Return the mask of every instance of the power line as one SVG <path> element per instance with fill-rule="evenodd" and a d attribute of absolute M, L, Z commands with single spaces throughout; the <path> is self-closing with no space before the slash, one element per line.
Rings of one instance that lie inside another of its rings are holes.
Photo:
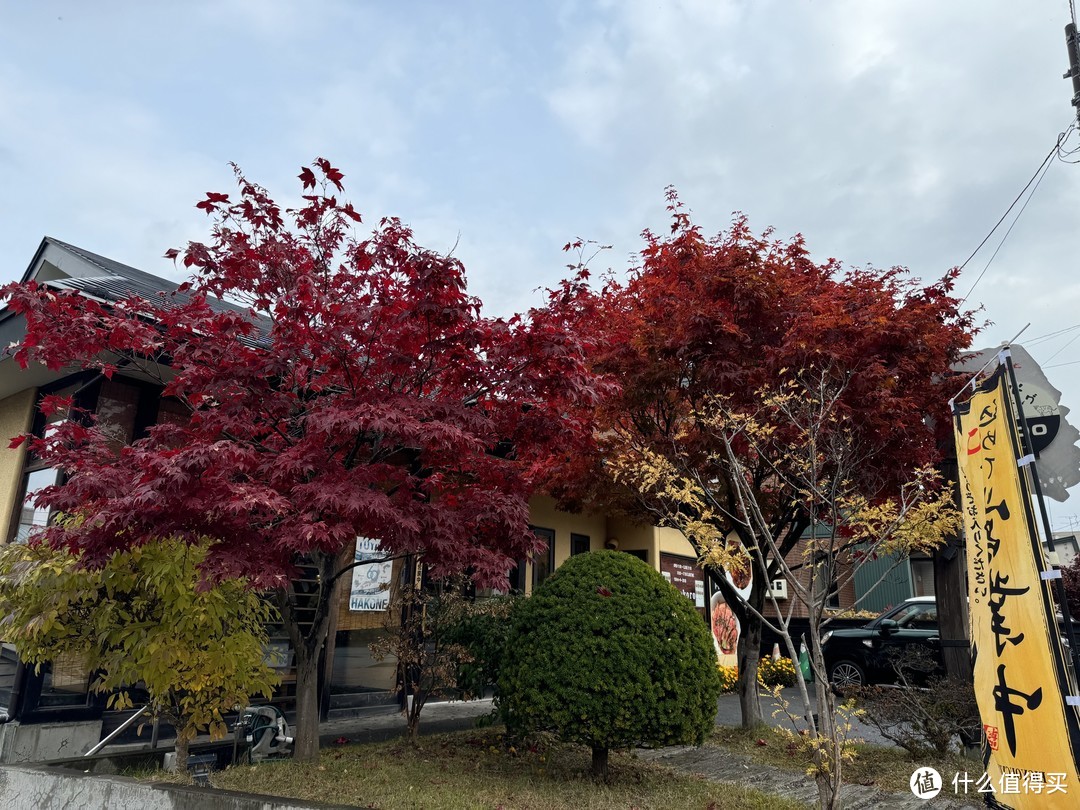
<path fill-rule="evenodd" d="M 1063 142 L 1067 134 L 1075 125 L 1071 123 L 1069 128 L 1066 132 L 1059 136 L 1054 145 L 1044 158 L 1035 172 L 997 222 L 975 249 L 959 267 L 959 272 L 963 270 L 971 260 L 982 248 L 1004 221 L 1023 196 L 1039 176 L 1040 173 L 1056 153 Z"/>
<path fill-rule="evenodd" d="M 1034 180 L 1035 184 L 985 266 L 960 302 L 965 302 L 972 293 L 982 279 L 1034 195 L 1052 164 L 1051 157 L 1056 154 L 1061 144 L 1071 131 L 1074 125 L 1070 125 L 1069 129 L 1060 135 L 1053 148 L 1034 175 L 1010 207 L 980 245 L 980 248 L 993 233 L 1012 209 Z M 979 248 L 974 252 L 978 253 Z"/>
<path fill-rule="evenodd" d="M 1055 352 L 1046 359 L 1047 363 L 1059 354 L 1072 343 L 1079 338 L 1080 338 L 1080 334 L 1074 335 L 1071 339 L 1064 344 Z"/>
<path fill-rule="evenodd" d="M 1072 326 L 1063 328 L 1054 332 L 1046 334 L 1025 340 L 1024 343 L 1027 346 L 1053 338 L 1074 330 L 1080 329 L 1080 323 Z"/>

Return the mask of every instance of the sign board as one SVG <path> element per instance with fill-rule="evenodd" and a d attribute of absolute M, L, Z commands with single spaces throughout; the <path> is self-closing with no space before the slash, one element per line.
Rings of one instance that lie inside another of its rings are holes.
<path fill-rule="evenodd" d="M 1052 386 L 1037 363 L 1023 347 L 1013 344 L 1010 349 L 1024 414 L 1032 435 L 1032 447 L 1037 456 L 1040 485 L 1046 497 L 1063 503 L 1069 497 L 1068 488 L 1080 483 L 1080 449 L 1075 445 L 1080 438 L 1080 431 L 1066 420 L 1070 409 L 1060 404 L 1061 392 Z M 993 360 L 1000 350 L 1000 347 L 978 351 L 965 356 L 954 369 L 975 374 Z"/>
<path fill-rule="evenodd" d="M 974 688 L 985 735 L 984 759 L 986 776 L 992 786 L 1004 785 L 1013 778 L 1031 784 L 1048 785 L 1055 781 L 1064 787 L 1062 792 L 999 794 L 994 797 L 1004 808 L 1075 808 L 1080 788 L 1075 753 L 1080 731 L 1076 710 L 1066 702 L 1069 680 L 1048 581 L 1040 575 L 1048 569 L 1036 528 L 1031 498 L 1020 463 L 1019 440 L 1005 367 L 1001 367 L 979 384 L 970 400 L 957 406 L 954 424 L 968 565 L 968 582 Z"/>
<path fill-rule="evenodd" d="M 386 611 L 389 606 L 393 561 L 386 561 L 359 565 L 352 569 L 352 575 L 349 605 L 349 611 Z M 380 560 L 386 555 L 380 548 L 378 541 L 370 538 L 357 537 L 354 562 L 373 559 Z"/>
<path fill-rule="evenodd" d="M 737 646 L 741 631 L 741 624 L 721 592 L 717 590 L 711 598 L 709 620 L 719 664 L 726 666 L 737 666 Z M 750 558 L 746 554 L 744 567 L 736 570 L 725 570 L 725 578 L 743 602 L 748 598 L 752 587 L 752 571 Z M 733 531 L 728 538 L 728 550 L 738 550 L 739 546 L 736 535 Z"/>
<path fill-rule="evenodd" d="M 704 575 L 694 558 L 671 554 L 660 553 L 660 570 L 665 579 L 684 595 L 693 601 L 696 608 L 703 609 L 705 605 Z"/>

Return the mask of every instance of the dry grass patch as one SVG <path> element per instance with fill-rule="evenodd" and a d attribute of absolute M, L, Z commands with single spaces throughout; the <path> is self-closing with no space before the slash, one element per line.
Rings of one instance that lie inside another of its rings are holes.
<path fill-rule="evenodd" d="M 982 764 L 955 754 L 942 758 L 916 760 L 904 749 L 861 743 L 855 743 L 856 757 L 854 762 L 844 766 L 843 778 L 845 783 L 871 786 L 887 792 L 908 792 L 911 775 L 917 767 L 930 765 L 943 774 L 980 770 Z M 759 763 L 804 773 L 808 764 L 788 738 L 774 729 L 763 727 L 753 730 L 731 727 L 718 727 L 710 737 L 709 743 L 750 756 Z"/>
<path fill-rule="evenodd" d="M 591 752 L 586 748 L 564 745 L 547 738 L 519 747 L 510 745 L 497 729 L 424 737 L 418 749 L 403 740 L 374 744 L 352 745 L 324 750 L 317 766 L 284 761 L 232 768 L 211 775 L 214 787 L 385 810 L 397 808 L 528 808 L 536 810 L 631 808 L 701 808 L 705 810 L 793 810 L 804 806 L 739 785 L 713 783 L 623 754 L 612 754 L 610 783 L 598 785 L 590 778 Z"/>

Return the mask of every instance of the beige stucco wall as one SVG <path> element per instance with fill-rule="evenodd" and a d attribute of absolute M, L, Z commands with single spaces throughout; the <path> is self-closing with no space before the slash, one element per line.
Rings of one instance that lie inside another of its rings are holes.
<path fill-rule="evenodd" d="M 658 528 L 657 532 L 659 541 L 659 552 L 691 557 L 697 559 L 697 552 L 692 543 L 678 529 L 666 528 Z"/>
<path fill-rule="evenodd" d="M 650 525 L 636 523 L 621 517 L 610 519 L 608 527 L 608 538 L 616 540 L 620 551 L 647 551 L 647 563 L 658 570 L 659 560 L 659 549 L 657 529 Z"/>
<path fill-rule="evenodd" d="M 561 565 L 570 555 L 570 533 L 576 533 L 590 536 L 590 550 L 603 549 L 607 528 L 606 516 L 586 513 L 578 514 L 568 513 L 556 509 L 554 500 L 546 496 L 537 496 L 530 500 L 530 523 L 534 526 L 555 530 L 555 567 Z M 528 563 L 527 582 L 531 582 L 531 563 Z"/>
<path fill-rule="evenodd" d="M 30 389 L 10 396 L 0 402 L 0 543 L 6 542 L 15 508 L 26 454 L 25 445 L 13 450 L 8 447 L 10 439 L 28 431 L 31 426 L 37 389 Z"/>
<path fill-rule="evenodd" d="M 673 529 L 660 529 L 650 525 L 638 523 L 622 517 L 611 517 L 601 514 L 574 514 L 558 510 L 553 499 L 546 496 L 538 496 L 530 500 L 530 522 L 533 526 L 555 530 L 554 564 L 556 568 L 569 558 L 571 549 L 570 538 L 571 532 L 586 535 L 590 538 L 590 550 L 597 551 L 609 547 L 610 542 L 616 543 L 619 551 L 646 552 L 647 564 L 660 571 L 660 552 L 696 558 L 696 551 L 682 533 Z M 525 580 L 527 592 L 531 590 L 532 574 L 532 562 L 526 565 Z"/>

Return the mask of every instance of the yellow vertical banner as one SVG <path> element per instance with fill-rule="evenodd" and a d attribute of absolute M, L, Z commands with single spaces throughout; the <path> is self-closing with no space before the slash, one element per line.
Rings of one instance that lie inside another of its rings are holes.
<path fill-rule="evenodd" d="M 1021 466 L 1033 460 L 1022 457 L 1008 386 L 1007 369 L 1003 366 L 978 385 L 970 401 L 955 406 L 955 432 L 968 567 L 969 604 L 975 692 L 985 735 L 984 756 L 985 778 L 1000 806 L 1011 808 L 1080 808 L 1080 781 L 1073 751 L 1080 735 L 1076 711 L 1066 700 L 1069 680 L 1048 581 L 1040 575 L 1047 569 L 1036 527 L 1030 495 L 1021 474 Z"/>

